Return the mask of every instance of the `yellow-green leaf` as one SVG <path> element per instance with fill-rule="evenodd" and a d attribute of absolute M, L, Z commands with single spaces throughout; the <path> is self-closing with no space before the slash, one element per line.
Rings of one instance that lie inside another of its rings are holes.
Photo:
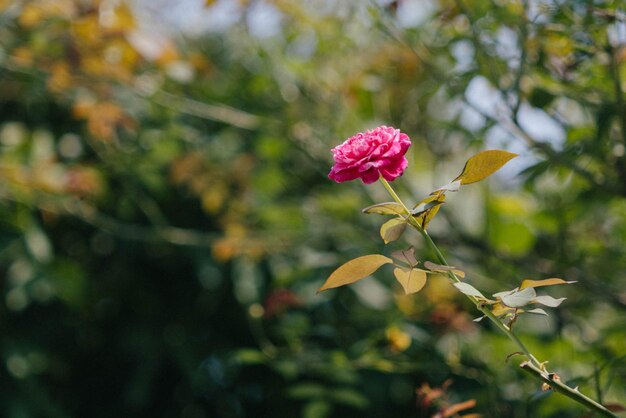
<path fill-rule="evenodd" d="M 576 283 L 576 281 L 566 281 L 562 279 L 558 278 L 548 278 L 550 279 L 538 280 L 524 280 L 520 286 L 520 290 L 526 288 L 533 287 L 533 288 L 537 287 L 557 285 L 564 284 L 569 284 Z"/>
<path fill-rule="evenodd" d="M 372 213 L 384 215 L 405 215 L 406 211 L 404 207 L 400 204 L 396 202 L 384 202 L 367 207 L 361 210 L 364 213 Z"/>
<path fill-rule="evenodd" d="M 380 234 L 382 238 L 386 244 L 393 241 L 397 240 L 402 234 L 405 230 L 407 226 L 407 221 L 403 218 L 393 218 L 382 225 L 380 229 Z"/>
<path fill-rule="evenodd" d="M 514 308 L 511 308 L 499 302 L 495 304 L 494 304 L 491 309 L 493 314 L 496 316 L 500 316 L 510 312 L 514 311 Z"/>
<path fill-rule="evenodd" d="M 318 293 L 325 290 L 338 287 L 356 282 L 370 275 L 383 265 L 390 263 L 392 263 L 392 259 L 382 255 L 376 254 L 358 257 L 347 262 L 338 268 L 331 274 L 323 285 L 318 291 Z"/>
<path fill-rule="evenodd" d="M 486 178 L 498 170 L 510 160 L 518 155 L 510 152 L 499 150 L 486 150 L 478 153 L 470 158 L 466 163 L 462 172 L 454 181 L 460 180 L 461 184 L 465 185 L 477 182 Z"/>
<path fill-rule="evenodd" d="M 416 220 L 423 229 L 426 229 L 427 226 L 437 213 L 445 200 L 445 192 L 440 192 L 437 194 L 431 195 L 419 202 L 416 206 L 413 212 L 413 215 Z M 420 208 L 426 208 L 420 212 L 419 210 Z"/>
<path fill-rule="evenodd" d="M 410 294 L 419 292 L 424 286 L 426 282 L 426 271 L 419 269 L 414 268 L 409 270 L 401 268 L 395 268 L 393 272 L 397 280 L 402 286 L 406 294 Z"/>

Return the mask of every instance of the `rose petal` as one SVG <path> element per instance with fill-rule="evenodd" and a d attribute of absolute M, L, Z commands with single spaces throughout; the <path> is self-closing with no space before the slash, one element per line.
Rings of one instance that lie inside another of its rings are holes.
<path fill-rule="evenodd" d="M 390 164 L 384 168 L 380 170 L 381 175 L 388 181 L 392 181 L 401 176 L 408 165 L 407 159 L 403 156 L 398 160 L 390 161 Z"/>
<path fill-rule="evenodd" d="M 361 174 L 359 173 L 358 168 L 349 168 L 338 171 L 333 167 L 328 175 L 328 177 L 338 183 L 341 183 L 347 181 L 353 180 L 359 178 Z"/>
<path fill-rule="evenodd" d="M 370 184 L 375 182 L 379 179 L 380 175 L 378 170 L 376 169 L 371 169 L 371 170 L 364 172 L 361 173 L 361 178 L 365 185 L 366 184 Z"/>

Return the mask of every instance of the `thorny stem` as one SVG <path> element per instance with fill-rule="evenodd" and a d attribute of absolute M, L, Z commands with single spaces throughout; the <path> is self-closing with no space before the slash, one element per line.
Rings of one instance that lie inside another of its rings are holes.
<path fill-rule="evenodd" d="M 555 374 L 547 372 L 544 363 L 539 362 L 536 358 L 525 345 L 512 331 L 510 327 L 505 324 L 475 297 L 470 295 L 464 295 L 473 302 L 477 309 L 482 313 L 516 345 L 524 354 L 528 360 L 521 364 L 522 369 L 529 372 L 533 375 L 546 383 L 555 391 L 561 393 L 579 403 L 605 416 L 617 418 L 617 415 L 612 412 L 602 405 L 578 391 L 578 388 L 571 388 L 563 383 L 558 379 L 554 378 Z M 444 256 L 439 249 L 430 236 L 414 219 L 410 214 L 411 212 L 395 192 L 388 182 L 381 176 L 380 181 L 390 194 L 394 200 L 404 208 L 407 214 L 408 223 L 418 230 L 435 253 L 440 264 L 449 266 Z M 448 272 L 450 280 L 454 283 L 460 283 L 461 281 L 452 271 Z"/>
<path fill-rule="evenodd" d="M 551 387 L 555 391 L 560 393 L 579 403 L 584 405 L 590 409 L 594 410 L 604 416 L 616 418 L 618 416 L 602 405 L 579 392 L 577 388 L 572 388 L 566 385 L 562 384 L 555 374 L 551 373 L 547 373 L 536 367 L 532 364 L 528 362 L 523 362 L 520 366 L 523 370 L 540 379 Z"/>

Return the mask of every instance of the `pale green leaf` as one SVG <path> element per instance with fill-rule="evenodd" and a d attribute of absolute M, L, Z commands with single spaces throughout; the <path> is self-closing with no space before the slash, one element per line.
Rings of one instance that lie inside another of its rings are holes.
<path fill-rule="evenodd" d="M 329 396 L 337 403 L 345 405 L 354 408 L 361 409 L 365 409 L 369 404 L 369 400 L 365 396 L 353 389 L 334 388 L 333 390 L 329 392 Z"/>
<path fill-rule="evenodd" d="M 521 289 L 532 287 L 534 288 L 538 287 L 555 285 L 576 283 L 576 281 L 566 281 L 562 279 L 558 278 L 548 278 L 550 279 L 538 280 L 524 280 L 520 286 L 520 290 Z"/>
<path fill-rule="evenodd" d="M 439 201 L 436 196 L 432 196 L 434 197 L 428 201 L 423 203 L 419 203 L 410 213 L 414 216 L 419 216 L 421 213 L 426 211 L 434 207 L 442 204 L 443 202 Z"/>
<path fill-rule="evenodd" d="M 453 181 L 459 181 L 463 185 L 474 183 L 482 180 L 489 176 L 498 170 L 511 159 L 517 156 L 516 154 L 500 150 L 486 150 L 478 153 L 470 158 L 466 163 L 462 173 Z"/>
<path fill-rule="evenodd" d="M 384 202 L 367 207 L 362 210 L 363 213 L 371 213 L 385 215 L 403 215 L 407 214 L 406 211 L 402 205 L 396 202 Z"/>
<path fill-rule="evenodd" d="M 559 298 L 557 299 L 550 296 L 545 295 L 543 296 L 538 296 L 532 301 L 550 307 L 557 307 L 567 298 Z"/>
<path fill-rule="evenodd" d="M 380 234 L 383 240 L 386 244 L 393 241 L 397 240 L 403 233 L 406 229 L 407 225 L 406 219 L 402 218 L 393 218 L 382 225 L 380 229 Z"/>
<path fill-rule="evenodd" d="M 512 294 L 518 291 L 519 289 L 520 288 L 516 288 L 512 290 L 499 292 L 492 295 L 492 296 L 500 299 L 505 296 Z"/>
<path fill-rule="evenodd" d="M 465 295 L 477 297 L 481 298 L 486 299 L 482 294 L 482 293 L 468 283 L 464 283 L 460 282 L 462 283 L 453 283 L 454 286 Z"/>
<path fill-rule="evenodd" d="M 547 312 L 544 310 L 540 308 L 536 308 L 534 309 L 526 310 L 523 312 L 527 313 L 536 314 L 542 315 L 549 316 Z"/>
<path fill-rule="evenodd" d="M 425 285 L 427 276 L 424 270 L 414 268 L 409 270 L 400 268 L 395 268 L 393 272 L 397 280 L 402 286 L 406 294 L 410 294 L 419 292 Z"/>
<path fill-rule="evenodd" d="M 457 192 L 460 188 L 461 184 L 461 180 L 456 180 L 438 188 L 431 193 L 431 194 L 435 194 L 439 192 L 449 192 L 447 191 L 453 192 Z"/>
<path fill-rule="evenodd" d="M 527 288 L 522 290 L 511 293 L 507 295 L 502 296 L 501 299 L 502 303 L 510 307 L 514 308 L 518 308 L 524 306 L 529 303 L 533 301 L 536 296 L 536 291 L 532 288 Z"/>
<path fill-rule="evenodd" d="M 391 259 L 385 256 L 376 254 L 358 257 L 347 262 L 338 268 L 331 274 L 323 285 L 318 291 L 318 293 L 325 290 L 338 287 L 356 282 L 370 275 L 383 265 L 392 263 Z"/>

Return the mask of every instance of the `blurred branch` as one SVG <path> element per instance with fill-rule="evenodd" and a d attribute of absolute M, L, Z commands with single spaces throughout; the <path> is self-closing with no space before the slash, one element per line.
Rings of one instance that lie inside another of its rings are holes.
<path fill-rule="evenodd" d="M 37 196 L 32 203 L 17 199 L 11 196 L 3 195 L 1 198 L 30 206 L 58 215 L 70 215 L 101 230 L 123 239 L 144 242 L 165 242 L 176 245 L 207 247 L 213 243 L 219 234 L 202 233 L 192 230 L 169 226 L 143 226 L 119 221 L 101 212 L 95 207 L 77 198 L 65 197 L 55 197 Z"/>
<path fill-rule="evenodd" d="M 153 242 L 163 241 L 177 245 L 204 247 L 208 247 L 219 235 L 213 234 L 202 233 L 192 230 L 169 226 L 156 226 L 146 227 L 134 224 L 124 223 L 100 212 L 95 207 L 77 199 L 71 198 L 64 198 L 60 205 L 44 201 L 40 202 L 40 208 L 54 213 L 71 215 L 87 223 L 113 235 L 134 241 Z"/>
<path fill-rule="evenodd" d="M 522 103 L 522 100 L 520 92 L 521 81 L 523 77 L 526 66 L 526 62 L 528 58 L 528 52 L 526 46 L 526 39 L 528 36 L 528 29 L 526 23 L 526 19 L 519 25 L 520 34 L 519 35 L 519 46 L 520 52 L 519 64 L 511 90 L 515 95 L 515 103 L 512 108 L 512 116 L 515 122 L 517 119 L 517 115 Z M 522 1 L 522 6 L 524 10 L 524 16 L 528 15 L 527 10 L 528 6 L 526 1 Z"/>
<path fill-rule="evenodd" d="M 503 127 L 508 132 L 515 137 L 523 139 L 530 147 L 540 152 L 552 162 L 565 167 L 586 180 L 593 186 L 606 191 L 612 194 L 623 195 L 622 189 L 599 181 L 594 174 L 577 165 L 577 164 L 553 149 L 550 144 L 538 141 L 531 136 L 521 127 L 517 121 L 514 112 L 513 116 L 499 118 L 486 113 L 467 100 L 463 94 L 462 101 L 468 106 L 488 120 Z M 412 45 L 403 37 L 402 32 L 398 31 L 389 20 L 383 10 L 381 21 L 386 33 L 394 39 L 410 48 L 413 53 L 418 57 L 425 68 L 427 68 L 434 79 L 442 83 L 446 83 L 449 81 L 446 77 L 446 71 L 440 69 L 426 58 L 424 54 Z M 520 63 L 520 69 L 517 75 L 521 80 L 523 68 L 523 63 Z M 512 109 L 513 111 L 521 105 L 516 103 Z"/>
<path fill-rule="evenodd" d="M 595 187 L 603 190 L 612 194 L 622 195 L 622 191 L 617 187 L 599 181 L 594 174 L 577 165 L 574 161 L 564 157 L 562 153 L 557 152 L 549 143 L 538 141 L 525 131 L 517 121 L 509 117 L 496 117 L 484 112 L 469 101 L 464 96 L 463 102 L 485 118 L 492 121 L 505 129 L 510 134 L 525 141 L 530 148 L 540 152 L 552 162 L 560 165 L 569 169 L 573 172 L 586 180 Z"/>
<path fill-rule="evenodd" d="M 626 146 L 626 108 L 624 105 L 624 101 L 622 89 L 622 85 L 619 68 L 617 53 L 620 49 L 619 45 L 615 46 L 612 43 L 610 39 L 608 41 L 608 45 L 610 60 L 610 73 L 613 83 L 613 87 L 615 96 L 616 110 L 620 123 L 623 145 Z M 620 178 L 622 181 L 626 180 L 626 157 L 623 155 L 617 159 L 617 168 Z"/>
<path fill-rule="evenodd" d="M 149 99 L 162 106 L 184 113 L 201 118 L 224 123 L 240 128 L 248 130 L 252 130 L 256 129 L 260 126 L 262 121 L 260 117 L 222 104 L 211 104 L 205 103 L 163 91 L 159 91 L 152 96 L 141 90 L 137 90 L 140 96 Z"/>
<path fill-rule="evenodd" d="M 149 221 L 156 225 L 167 225 L 167 220 L 155 200 L 150 196 L 138 185 L 134 176 L 128 176 L 124 174 L 129 172 L 129 164 L 124 165 L 124 160 L 120 157 L 119 150 L 115 150 L 115 155 L 109 156 L 104 154 L 109 150 L 99 141 L 95 141 L 91 138 L 87 136 L 86 142 L 97 156 L 102 164 L 113 172 L 117 174 L 121 185 L 127 193 L 126 195 L 131 199 L 144 214 Z M 121 169 L 117 166 L 121 164 Z"/>
<path fill-rule="evenodd" d="M 473 260 L 488 257 L 497 261 L 503 261 L 524 271 L 532 270 L 539 271 L 544 270 L 538 267 L 544 259 L 532 252 L 522 257 L 513 257 L 499 251 L 486 240 L 474 237 L 458 226 L 463 223 L 456 219 L 451 211 L 441 211 L 441 216 L 448 224 L 447 233 L 441 236 L 436 236 L 435 239 L 450 247 L 460 243 L 468 250 L 475 253 Z M 594 270 L 585 269 L 582 264 L 578 263 L 573 275 L 568 275 L 567 279 L 576 281 L 585 289 L 595 295 L 600 296 L 618 309 L 626 309 L 626 300 L 620 294 L 619 289 L 608 285 L 606 281 L 600 279 Z M 495 283 L 495 279 L 482 275 L 481 276 Z M 542 271 L 548 275 L 557 274 L 550 271 Z M 567 260 L 566 264 L 570 264 L 572 260 Z"/>

